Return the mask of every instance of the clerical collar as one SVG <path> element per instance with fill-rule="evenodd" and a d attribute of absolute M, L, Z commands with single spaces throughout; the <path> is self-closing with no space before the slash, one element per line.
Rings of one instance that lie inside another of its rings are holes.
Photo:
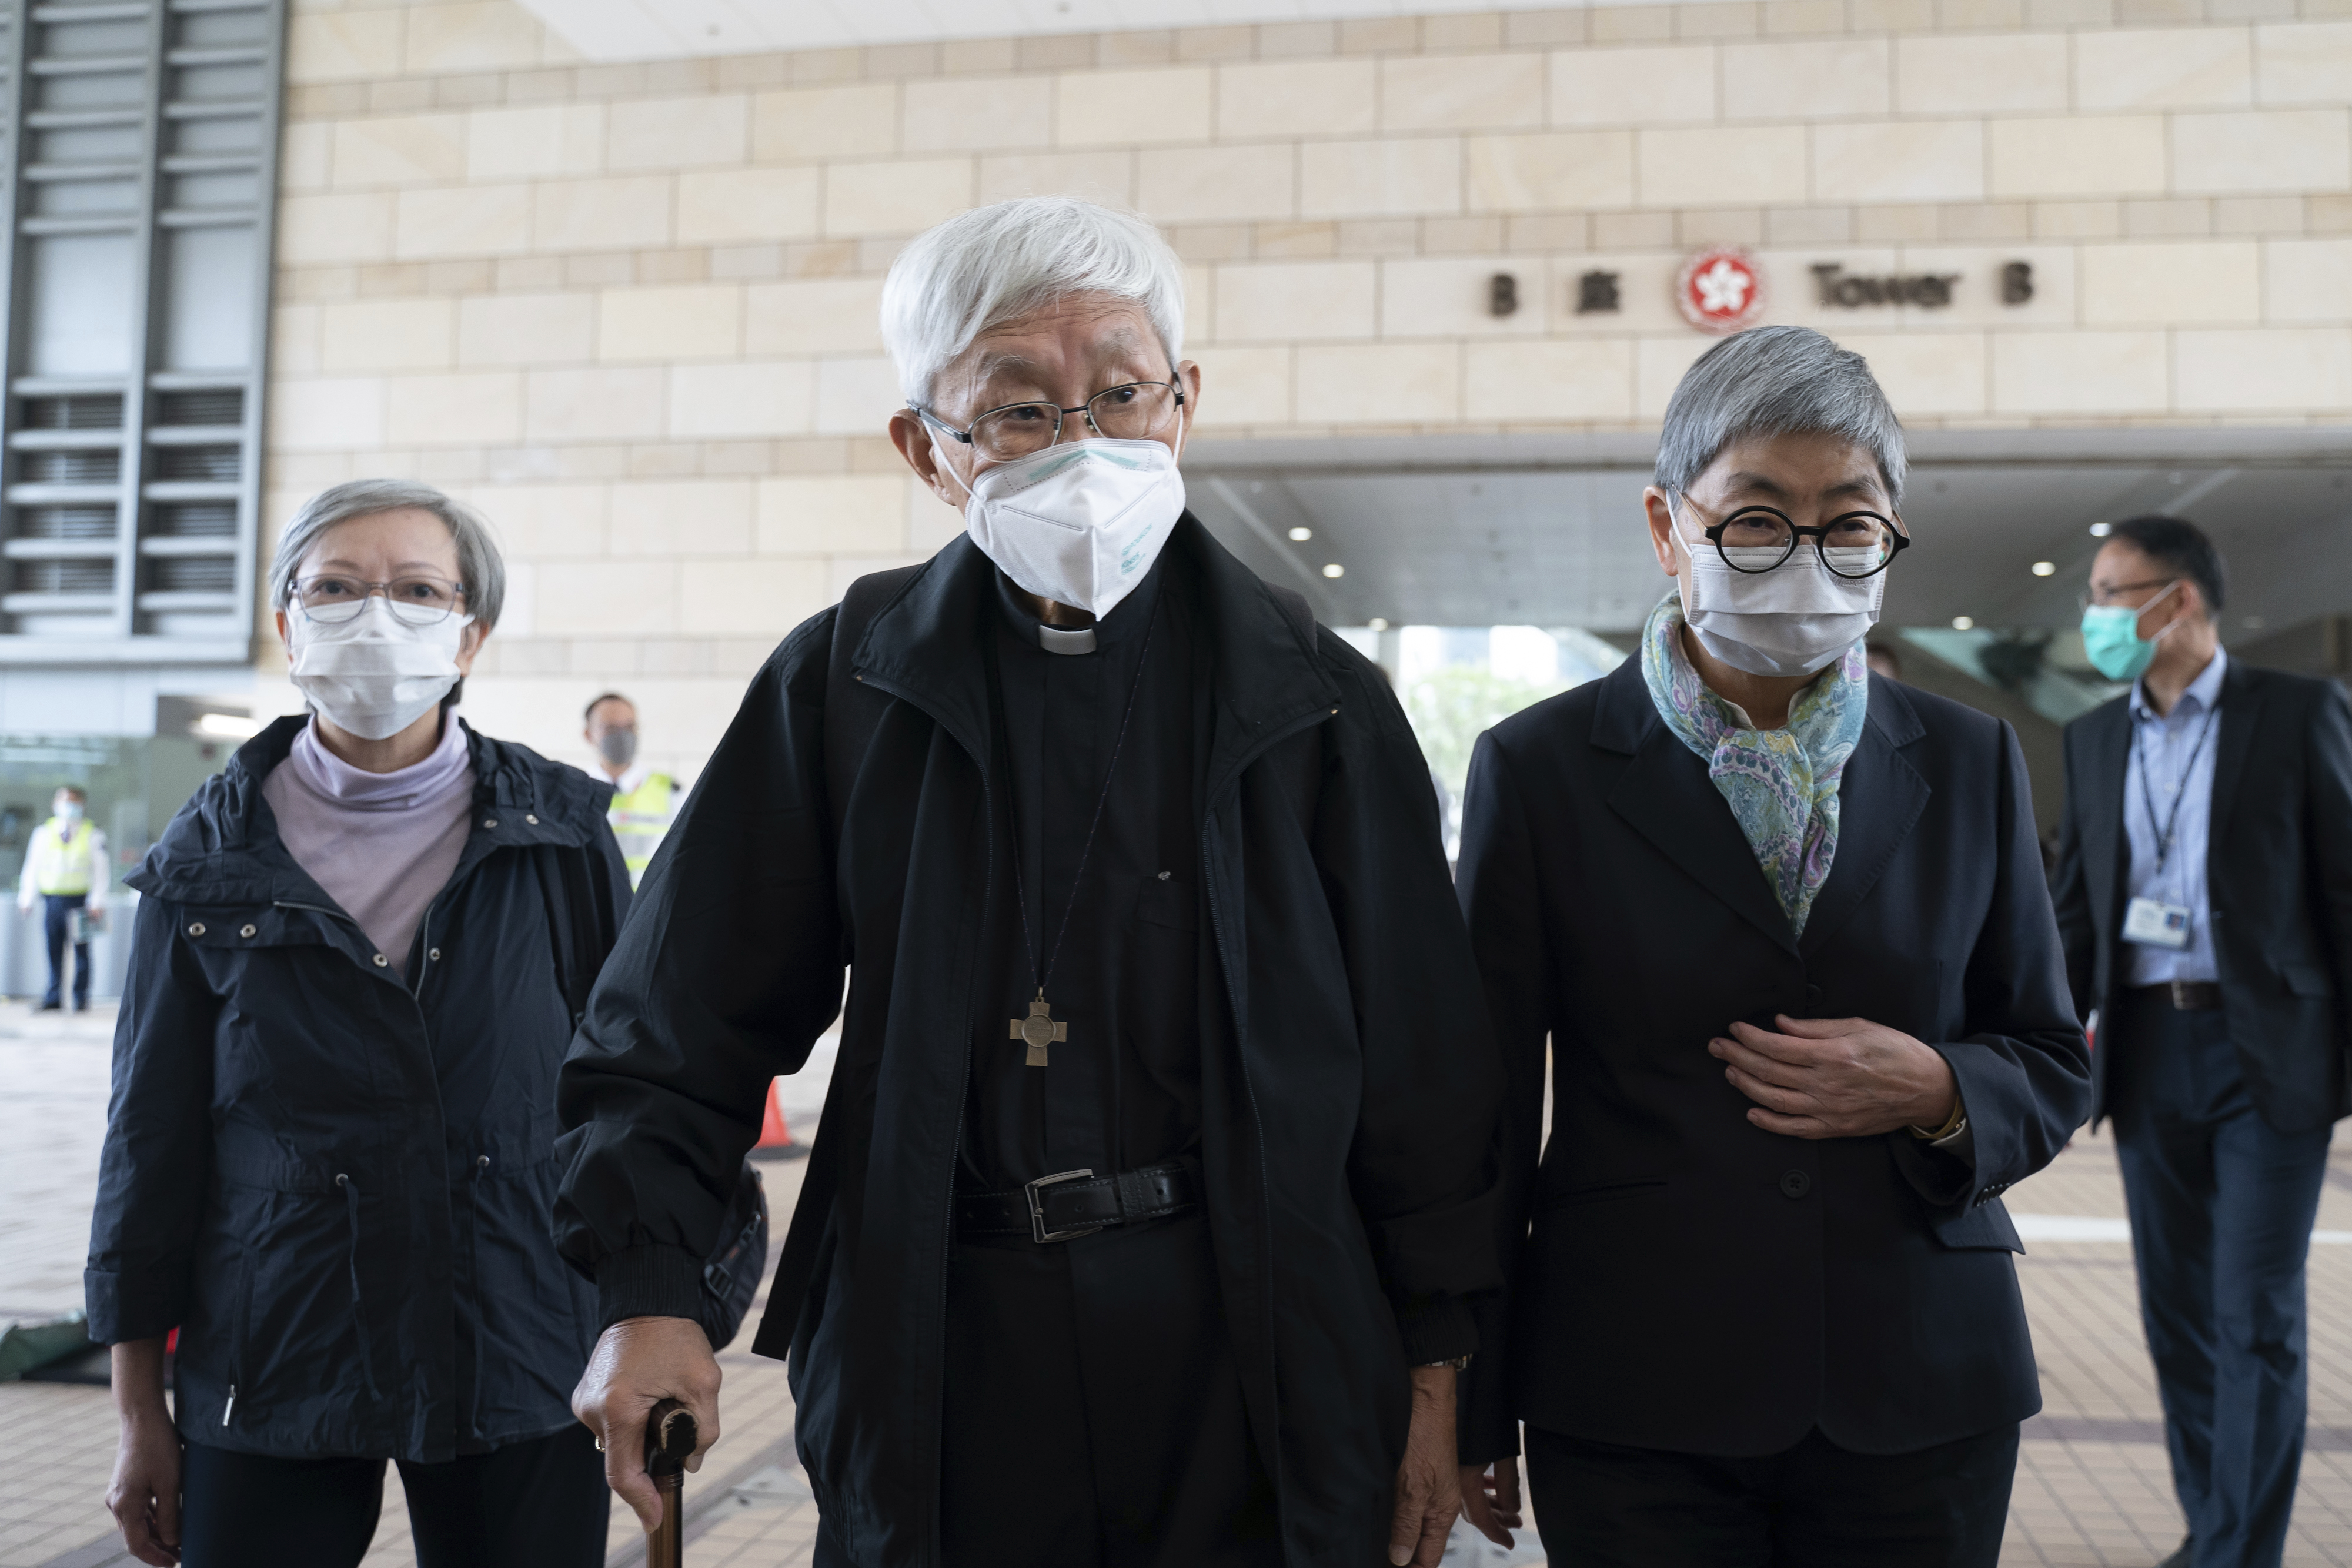
<path fill-rule="evenodd" d="M 1022 602 L 1012 581 L 1000 570 L 996 573 L 997 597 L 1003 618 L 1015 636 L 1052 654 L 1086 656 L 1105 648 L 1114 648 L 1140 635 L 1149 619 L 1165 564 L 1165 554 L 1142 581 L 1094 626 L 1060 628 L 1042 622 Z"/>

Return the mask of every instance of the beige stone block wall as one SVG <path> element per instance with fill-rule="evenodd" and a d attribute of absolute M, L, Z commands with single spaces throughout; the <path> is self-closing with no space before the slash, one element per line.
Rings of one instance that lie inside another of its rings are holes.
<path fill-rule="evenodd" d="M 1682 371 L 1712 340 L 1684 325 L 1668 296 L 1675 267 L 1700 244 L 1746 245 L 1767 270 L 1770 319 L 1818 326 L 1867 354 L 1913 429 L 2352 422 L 2352 0 L 1770 0 L 1196 28 L 615 65 L 587 64 L 508 0 L 296 0 L 283 154 L 268 473 L 271 522 L 320 486 L 366 473 L 414 474 L 474 499 L 497 523 L 515 567 L 512 606 L 469 693 L 483 725 L 579 761 L 578 706 L 611 685 L 644 702 L 650 759 L 691 771 L 775 641 L 862 573 L 928 556 L 961 522 L 912 481 L 881 432 L 901 395 L 874 321 L 882 275 L 910 235 L 974 203 L 1058 193 L 1136 205 L 1160 225 L 1187 263 L 1188 352 L 1203 365 L 1202 436 L 1642 430 L 1654 423 Z M 1947 308 L 1824 305 L 1815 268 L 1958 277 Z M 1621 308 L 1579 312 L 1580 278 L 1615 273 Z M 2001 268 L 2032 267 L 2032 301 L 2002 302 Z M 1488 313 L 1494 274 L 1514 277 L 1519 309 Z"/>

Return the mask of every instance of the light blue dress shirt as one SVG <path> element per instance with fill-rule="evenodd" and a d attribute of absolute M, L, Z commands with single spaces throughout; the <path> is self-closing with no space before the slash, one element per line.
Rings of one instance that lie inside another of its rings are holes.
<path fill-rule="evenodd" d="M 2219 980 L 2211 934 L 2207 876 L 2212 790 L 2220 740 L 2218 707 L 2228 659 L 2218 646 L 2213 658 L 2166 715 L 2160 716 L 2149 703 L 2143 680 L 2135 682 L 2130 699 L 2133 737 L 2126 772 L 2125 823 L 2130 850 L 2126 894 L 2186 906 L 2189 911 L 2189 945 L 2180 949 L 2128 942 L 2127 983 L 2133 986 Z M 2179 800 L 2172 846 L 2160 876 L 2157 869 L 2158 837 Z"/>

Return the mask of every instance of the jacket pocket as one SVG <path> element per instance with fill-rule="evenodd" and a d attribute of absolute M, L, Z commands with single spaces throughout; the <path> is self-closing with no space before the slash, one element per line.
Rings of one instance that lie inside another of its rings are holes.
<path fill-rule="evenodd" d="M 1169 879 L 1153 878 L 1145 881 L 1137 904 L 1137 918 L 1145 924 L 1180 931 L 1195 931 L 1198 920 L 1197 890 L 1192 883 Z"/>
<path fill-rule="evenodd" d="M 1661 1191 L 1668 1185 L 1665 1177 L 1637 1177 L 1618 1179 L 1579 1186 L 1539 1198 L 1538 1211 L 1549 1211 L 1639 1197 Z"/>
<path fill-rule="evenodd" d="M 1930 1219 L 1931 1228 L 1938 1241 L 1948 1248 L 1958 1249 L 1993 1249 L 2021 1253 L 2026 1249 L 2007 1210 L 1997 1197 L 1973 1205 L 1959 1214 Z"/>
<path fill-rule="evenodd" d="M 2302 997 L 2325 998 L 2331 995 L 2333 988 L 2327 973 L 2318 966 L 2303 964 L 2282 964 L 2276 967 L 2290 993 Z"/>

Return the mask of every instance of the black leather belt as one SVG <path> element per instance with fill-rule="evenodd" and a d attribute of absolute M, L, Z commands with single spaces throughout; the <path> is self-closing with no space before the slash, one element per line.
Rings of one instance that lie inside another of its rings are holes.
<path fill-rule="evenodd" d="M 2220 1010 L 2223 1005 L 2221 988 L 2217 982 L 2176 981 L 2130 988 L 2133 996 L 2152 1000 L 2175 1010 L 2187 1011 Z"/>
<path fill-rule="evenodd" d="M 1097 1176 L 1090 1170 L 1076 1170 L 1038 1178 L 1013 1191 L 986 1194 L 958 1193 L 954 1198 L 957 1230 L 963 1235 L 1027 1234 L 1038 1244 L 1064 1241 L 1113 1226 L 1160 1218 L 1192 1207 L 1197 1201 L 1197 1178 L 1184 1161 L 1173 1161 L 1123 1173 Z"/>

